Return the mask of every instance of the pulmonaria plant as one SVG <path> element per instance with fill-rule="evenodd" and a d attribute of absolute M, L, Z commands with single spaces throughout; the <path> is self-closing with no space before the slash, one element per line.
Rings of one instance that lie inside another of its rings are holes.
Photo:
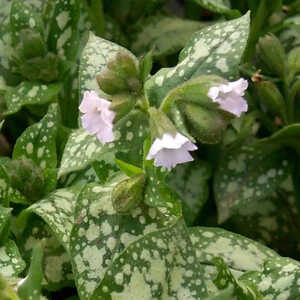
<path fill-rule="evenodd" d="M 83 113 L 82 120 L 82 126 L 92 135 L 96 135 L 100 142 L 103 144 L 114 141 L 113 125 L 113 121 L 115 116 L 115 112 L 109 109 L 111 102 L 99 97 L 95 91 L 85 91 L 83 99 L 78 109 Z"/>
<path fill-rule="evenodd" d="M 156 138 L 151 147 L 147 156 L 148 160 L 154 159 L 154 165 L 158 167 L 158 166 L 162 166 L 168 168 L 169 170 L 174 167 L 178 164 L 180 164 L 194 160 L 189 151 L 197 150 L 197 146 L 191 142 L 188 138 L 181 134 L 177 132 L 175 136 L 169 133 L 164 133 L 162 138 Z"/>
<path fill-rule="evenodd" d="M 221 109 L 237 116 L 240 117 L 242 113 L 248 111 L 248 105 L 243 97 L 248 86 L 247 80 L 241 78 L 236 81 L 226 84 L 222 84 L 218 86 L 214 86 L 210 88 L 208 92 L 208 96 L 215 102 L 219 103 Z"/>

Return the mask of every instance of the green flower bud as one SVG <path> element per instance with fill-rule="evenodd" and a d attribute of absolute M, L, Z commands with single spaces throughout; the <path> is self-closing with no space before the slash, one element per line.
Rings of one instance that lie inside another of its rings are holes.
<path fill-rule="evenodd" d="M 175 127 L 165 113 L 153 107 L 149 107 L 150 121 L 150 127 L 151 137 L 153 141 L 156 138 L 160 138 L 162 137 L 164 133 L 169 133 L 175 136 L 177 131 Z"/>
<path fill-rule="evenodd" d="M 130 92 L 138 94 L 142 87 L 139 77 L 140 77 L 139 72 L 138 66 L 134 58 L 126 53 L 119 52 L 114 59 L 110 61 L 107 65 L 107 69 L 103 72 L 97 75 L 96 78 L 99 86 L 105 93 L 113 95 L 119 93 L 126 92 Z"/>
<path fill-rule="evenodd" d="M 186 117 L 188 125 L 189 125 L 191 134 L 197 138 L 200 142 L 210 144 L 214 144 L 220 142 L 229 120 L 229 118 L 227 118 L 225 113 L 223 114 L 217 111 L 207 109 L 198 105 L 191 103 L 183 103 L 180 105 Z"/>
<path fill-rule="evenodd" d="M 134 107 L 137 101 L 137 99 L 134 95 L 127 93 L 123 93 L 125 94 L 117 94 L 110 97 L 111 102 L 112 102 L 109 108 L 111 110 L 115 111 L 116 114 L 114 119 L 114 123 L 115 123 L 130 112 Z"/>
<path fill-rule="evenodd" d="M 113 206 L 117 212 L 122 213 L 127 213 L 134 208 L 139 204 L 143 197 L 143 190 L 145 183 L 145 174 L 141 174 L 124 180 L 115 186 L 112 193 L 112 198 Z"/>
<path fill-rule="evenodd" d="M 265 106 L 270 113 L 275 116 L 279 116 L 285 119 L 286 118 L 285 114 L 285 105 L 284 100 L 279 90 L 276 86 L 276 85 L 269 81 L 262 81 L 260 82 L 256 82 L 255 85 L 256 90 L 258 94 L 260 100 Z"/>
<path fill-rule="evenodd" d="M 277 75 L 282 78 L 284 76 L 286 68 L 285 65 L 286 58 L 283 46 L 282 47 L 281 43 L 278 38 L 271 34 L 269 34 L 259 39 L 257 49 L 259 62 L 264 72 Z"/>

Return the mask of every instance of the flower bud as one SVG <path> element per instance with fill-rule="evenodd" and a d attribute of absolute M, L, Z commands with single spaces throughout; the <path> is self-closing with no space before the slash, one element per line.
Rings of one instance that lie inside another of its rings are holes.
<path fill-rule="evenodd" d="M 116 211 L 120 213 L 126 213 L 137 206 L 143 198 L 143 190 L 145 183 L 145 174 L 141 174 L 124 180 L 115 186 L 112 193 L 112 200 L 113 206 Z"/>
<path fill-rule="evenodd" d="M 139 72 L 138 65 L 133 58 L 129 55 L 123 52 L 119 52 L 114 59 L 110 61 L 107 65 L 107 69 L 101 73 L 96 76 L 97 81 L 99 86 L 105 93 L 113 95 L 118 93 L 127 92 L 139 93 L 142 87 L 139 77 Z"/>
<path fill-rule="evenodd" d="M 191 103 L 182 103 L 181 107 L 186 117 L 188 125 L 189 125 L 191 134 L 197 138 L 197 139 L 203 143 L 212 144 L 217 143 L 220 141 L 223 134 L 226 128 L 228 121 L 225 115 L 217 111 L 207 109 L 195 104 Z"/>
<path fill-rule="evenodd" d="M 116 114 L 114 119 L 114 123 L 115 123 L 130 112 L 133 108 L 136 103 L 137 99 L 134 95 L 127 93 L 123 93 L 125 94 L 117 94 L 110 97 L 110 98 L 112 102 L 110 106 L 110 110 L 114 111 Z"/>
<path fill-rule="evenodd" d="M 259 82 L 256 82 L 255 85 L 256 90 L 258 94 L 260 100 L 265 106 L 270 113 L 274 115 L 279 115 L 284 118 L 285 118 L 285 107 L 284 100 L 280 92 L 276 86 L 272 82 L 268 81 L 263 81 Z"/>
<path fill-rule="evenodd" d="M 262 68 L 266 73 L 275 74 L 282 78 L 285 73 L 285 62 L 286 58 L 283 46 L 282 47 L 281 43 L 278 38 L 271 34 L 269 34 L 259 39 L 257 49 L 259 62 Z"/>

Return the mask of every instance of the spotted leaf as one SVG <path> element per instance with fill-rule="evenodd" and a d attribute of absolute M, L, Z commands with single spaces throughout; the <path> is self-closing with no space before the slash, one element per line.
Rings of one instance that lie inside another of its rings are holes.
<path fill-rule="evenodd" d="M 68 252 L 69 250 L 70 236 L 73 224 L 74 216 L 74 209 L 76 200 L 80 191 L 80 187 L 75 186 L 70 188 L 64 189 L 59 189 L 48 195 L 47 197 L 32 205 L 25 211 L 22 212 L 23 215 L 22 218 L 26 218 L 29 213 L 34 213 L 40 216 L 49 226 L 54 233 L 56 237 Z"/>
<path fill-rule="evenodd" d="M 162 69 L 153 76 L 146 82 L 145 89 L 149 101 L 158 106 L 169 91 L 191 78 L 206 74 L 212 74 L 219 75 L 229 80 L 231 80 L 237 76 L 239 63 L 247 42 L 249 27 L 249 13 L 244 16 L 231 21 L 218 23 L 214 25 L 205 28 L 200 31 L 193 34 L 193 35 L 179 55 L 179 62 L 175 67 Z"/>
<path fill-rule="evenodd" d="M 220 228 L 202 227 L 192 227 L 188 229 L 192 243 L 196 250 L 197 259 L 204 264 L 210 264 L 213 257 L 221 257 L 231 270 L 236 271 L 238 275 L 248 271 L 262 271 L 264 267 L 264 262 L 268 259 L 278 256 L 276 252 L 259 243 L 235 233 L 230 232 Z M 213 279 L 213 276 L 209 277 Z"/>
<path fill-rule="evenodd" d="M 138 55 L 141 55 L 149 51 L 153 48 L 153 54 L 156 58 L 175 53 L 183 48 L 185 44 L 193 33 L 206 26 L 205 23 L 189 20 L 185 20 L 178 18 L 162 16 L 152 16 L 139 25 L 138 32 L 135 37 L 132 46 L 132 51 Z"/>
<path fill-rule="evenodd" d="M 167 225 L 175 221 L 177 217 L 165 216 L 164 211 L 154 208 L 149 208 L 142 203 L 127 214 L 118 214 L 114 209 L 111 197 L 112 191 L 116 184 L 126 178 L 126 175 L 119 174 L 111 181 L 105 185 L 93 184 L 86 185 L 79 197 L 76 205 L 75 214 L 75 221 L 71 236 L 71 255 L 77 289 L 82 299 L 89 299 L 98 285 L 101 283 L 106 271 L 121 252 L 133 242 L 147 234 Z"/>
<path fill-rule="evenodd" d="M 207 295 L 206 285 L 201 274 L 204 274 L 204 269 L 195 258 L 194 250 L 186 233 L 186 228 L 182 220 L 178 220 L 174 225 L 149 234 L 138 240 L 130 244 L 114 261 L 105 274 L 104 278 L 99 286 L 95 291 L 91 299 L 126 299 L 130 298 L 137 299 L 201 299 Z"/>
<path fill-rule="evenodd" d="M 5 94 L 5 98 L 7 109 L 4 113 L 4 115 L 8 115 L 13 114 L 19 111 L 23 106 L 34 105 L 39 105 L 47 103 L 51 101 L 56 101 L 56 97 L 59 92 L 61 88 L 61 84 L 57 83 L 52 84 L 48 85 L 45 85 L 35 82 L 24 81 L 16 87 L 11 89 Z"/>
<path fill-rule="evenodd" d="M 237 10 L 233 10 L 230 8 L 229 1 L 225 0 L 193 0 L 194 2 L 198 4 L 202 7 L 213 12 L 214 12 L 232 17 L 236 17 L 240 16 L 240 12 Z"/>
<path fill-rule="evenodd" d="M 282 299 L 280 300 L 297 299 L 300 294 L 300 266 L 299 262 L 288 258 L 278 256 L 274 258 L 269 259 L 265 262 L 263 272 L 252 272 L 246 273 L 240 278 L 244 281 L 247 281 L 253 283 L 257 286 L 259 291 L 265 299 Z"/>
<path fill-rule="evenodd" d="M 43 22 L 41 17 L 31 5 L 26 4 L 22 1 L 18 0 L 14 0 L 12 3 L 10 13 L 10 20 L 11 32 L 12 46 L 17 48 L 21 42 L 21 34 L 22 30 L 30 29 L 32 31 L 39 33 L 42 38 L 44 34 Z"/>
<path fill-rule="evenodd" d="M 79 93 L 81 98 L 85 90 L 95 90 L 99 95 L 106 96 L 100 89 L 96 80 L 96 76 L 101 72 L 106 69 L 107 63 L 116 57 L 117 53 L 122 52 L 125 54 L 130 56 L 138 63 L 136 58 L 126 49 L 116 44 L 96 36 L 91 32 L 90 32 L 88 41 L 83 51 L 80 62 L 79 77 Z"/>
<path fill-rule="evenodd" d="M 190 164 L 183 164 L 176 167 L 174 171 L 169 177 L 168 182 L 171 187 L 179 194 L 182 200 L 183 215 L 187 224 L 192 225 L 200 211 L 207 200 L 209 195 L 209 191 L 208 180 L 211 176 L 211 167 L 207 162 L 203 161 L 197 161 Z"/>
<path fill-rule="evenodd" d="M 25 264 L 14 241 L 10 240 L 8 240 L 5 244 L 0 247 L 0 273 L 2 276 L 9 277 L 18 277 L 18 276 L 25 268 Z"/>
<path fill-rule="evenodd" d="M 71 134 L 66 145 L 63 155 L 61 165 L 59 171 L 59 176 L 85 168 L 88 165 L 96 161 L 110 164 L 115 169 L 115 164 L 113 160 L 115 154 L 120 159 L 137 166 L 142 164 L 142 145 L 148 132 L 148 121 L 146 115 L 139 111 L 134 110 L 115 124 L 114 130 L 115 140 L 111 143 L 102 145 L 95 136 L 90 136 L 85 129 L 78 129 Z"/>
<path fill-rule="evenodd" d="M 5 168 L 5 163 L 2 158 L 1 160 L 0 171 L 0 203 L 5 206 L 8 206 L 10 202 L 21 203 L 27 204 L 29 202 L 28 201 L 25 196 L 21 194 L 18 190 L 12 187 L 10 179 Z"/>
<path fill-rule="evenodd" d="M 24 222 L 20 222 L 20 218 L 18 219 L 17 228 L 20 232 L 18 234 L 18 242 L 23 257 L 27 264 L 30 264 L 32 251 L 36 245 L 41 244 L 43 247 L 44 256 L 43 263 L 43 270 L 44 278 L 43 285 L 49 289 L 53 290 L 57 290 L 63 287 L 71 285 L 73 280 L 72 271 L 69 255 L 61 244 L 61 240 L 57 239 L 48 225 L 36 214 L 29 214 L 27 218 L 21 220 Z M 61 224 L 62 217 L 54 230 Z"/>
<path fill-rule="evenodd" d="M 286 158 L 286 152 L 276 151 L 271 147 L 256 145 L 247 146 L 225 153 L 222 158 L 215 176 L 214 185 L 214 191 L 218 212 L 218 216 L 219 222 L 223 222 L 236 213 L 239 208 L 247 205 L 255 200 L 262 199 L 273 194 L 279 184 L 285 180 L 288 176 L 290 171 L 290 164 Z"/>
<path fill-rule="evenodd" d="M 75 59 L 77 54 L 79 42 L 78 29 L 79 14 L 80 12 L 79 5 L 79 1 L 69 1 L 59 0 L 55 2 L 55 7 L 51 8 L 53 9 L 52 19 L 48 21 L 49 23 L 49 29 L 48 40 L 49 50 L 55 53 L 57 53 L 60 58 L 64 60 L 68 60 Z"/>
<path fill-rule="evenodd" d="M 11 214 L 11 208 L 4 207 L 0 205 L 0 246 L 4 241 L 4 237 L 2 236 L 6 236 L 6 232 L 4 231 L 7 227 L 8 223 L 9 225 L 9 221 Z"/>
<path fill-rule="evenodd" d="M 14 159 L 19 159 L 26 158 L 31 159 L 43 170 L 45 181 L 45 190 L 49 191 L 55 186 L 56 182 L 56 167 L 57 163 L 56 150 L 56 141 L 55 141 L 57 129 L 57 105 L 52 103 L 49 107 L 48 112 L 41 121 L 27 128 L 23 133 L 18 139 L 15 145 L 13 156 Z"/>

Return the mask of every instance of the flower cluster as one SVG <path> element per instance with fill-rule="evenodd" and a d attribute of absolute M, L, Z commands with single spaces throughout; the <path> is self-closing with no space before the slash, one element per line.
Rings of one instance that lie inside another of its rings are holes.
<path fill-rule="evenodd" d="M 83 127 L 91 134 L 97 136 L 101 143 L 105 144 L 114 140 L 113 125 L 113 121 L 115 117 L 115 112 L 109 109 L 112 103 L 99 97 L 95 91 L 86 91 L 79 107 L 79 109 L 83 114 L 81 118 Z M 179 164 L 194 160 L 189 152 L 197 150 L 197 146 L 190 141 L 187 137 L 176 131 L 171 133 L 167 130 L 160 136 L 156 136 L 147 156 L 147 160 L 154 160 L 154 165 L 168 168 L 169 170 Z M 248 86 L 248 82 L 242 78 L 236 81 L 211 87 L 208 92 L 207 96 L 211 98 L 213 102 L 217 102 L 221 109 L 239 117 L 241 116 L 242 112 L 246 112 L 248 108 L 247 102 L 243 98 L 245 91 Z"/>

